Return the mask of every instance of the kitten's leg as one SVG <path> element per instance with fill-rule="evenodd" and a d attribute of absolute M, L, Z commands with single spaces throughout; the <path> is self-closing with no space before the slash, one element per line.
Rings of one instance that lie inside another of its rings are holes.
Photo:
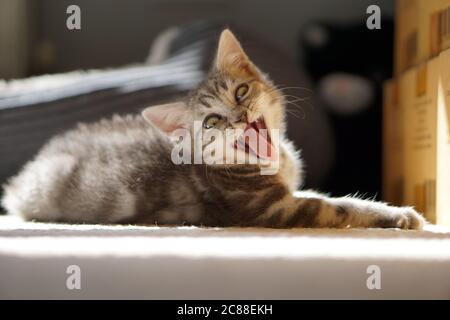
<path fill-rule="evenodd" d="M 316 193 L 308 192 L 298 192 L 270 208 L 261 218 L 263 218 L 266 226 L 273 227 L 287 228 L 292 227 L 329 227 L 334 228 L 357 227 L 391 228 L 414 229 L 421 229 L 426 222 L 424 218 L 413 209 L 408 207 L 395 207 L 389 206 L 383 203 L 349 197 L 333 198 L 327 197 Z M 264 222 L 260 219 L 260 223 Z"/>

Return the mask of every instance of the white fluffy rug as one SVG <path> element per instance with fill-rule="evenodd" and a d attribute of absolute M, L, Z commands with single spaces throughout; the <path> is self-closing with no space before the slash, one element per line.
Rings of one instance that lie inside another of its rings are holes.
<path fill-rule="evenodd" d="M 366 299 L 391 298 L 450 298 L 450 230 L 430 225 L 422 232 L 374 229 L 367 230 L 299 229 L 284 230 L 262 229 L 174 227 L 110 226 L 50 224 L 25 222 L 14 217 L 0 217 L 0 298 L 70 298 L 201 299 L 217 298 L 230 299 L 302 299 L 361 298 Z M 80 266 L 81 289 L 69 290 L 65 284 L 71 275 L 66 272 L 70 265 Z M 367 280 L 378 266 L 381 289 L 368 289 Z"/>

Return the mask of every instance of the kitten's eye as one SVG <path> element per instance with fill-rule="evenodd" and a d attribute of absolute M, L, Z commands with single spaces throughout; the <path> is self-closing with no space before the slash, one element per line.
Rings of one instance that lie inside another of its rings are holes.
<path fill-rule="evenodd" d="M 222 118 L 220 115 L 216 114 L 212 114 L 208 116 L 204 119 L 203 126 L 205 129 L 209 129 L 216 126 Z"/>
<path fill-rule="evenodd" d="M 235 92 L 235 98 L 237 102 L 241 101 L 248 92 L 249 90 L 249 86 L 245 83 L 238 86 Z"/>

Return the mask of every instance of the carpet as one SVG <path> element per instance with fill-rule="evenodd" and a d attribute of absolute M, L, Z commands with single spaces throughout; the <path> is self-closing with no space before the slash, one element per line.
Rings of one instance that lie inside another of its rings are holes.
<path fill-rule="evenodd" d="M 205 228 L 186 226 L 181 227 L 76 225 L 25 222 L 16 217 L 0 216 L 0 299 L 261 299 L 450 299 L 450 229 L 431 225 L 423 231 L 407 231 L 392 229 L 293 229 L 285 230 L 250 228 Z M 69 284 L 74 274 L 72 265 L 76 267 L 79 286 L 75 288 Z"/>

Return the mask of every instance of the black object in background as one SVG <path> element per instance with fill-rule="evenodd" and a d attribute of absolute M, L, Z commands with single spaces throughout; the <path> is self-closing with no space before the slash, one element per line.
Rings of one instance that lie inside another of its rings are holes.
<path fill-rule="evenodd" d="M 379 198 L 381 192 L 382 162 L 382 82 L 391 77 L 392 72 L 393 40 L 393 21 L 384 19 L 381 23 L 381 29 L 369 30 L 365 24 L 347 25 L 333 25 L 319 22 L 306 26 L 301 33 L 300 42 L 302 55 L 301 64 L 315 82 L 315 92 L 330 117 L 336 144 L 336 156 L 333 168 L 322 189 L 336 195 L 344 195 L 357 192 L 365 196 Z"/>

